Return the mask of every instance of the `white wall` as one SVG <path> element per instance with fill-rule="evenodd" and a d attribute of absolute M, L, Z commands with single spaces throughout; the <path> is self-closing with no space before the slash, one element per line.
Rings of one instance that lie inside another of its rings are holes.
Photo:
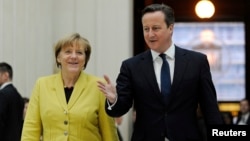
<path fill-rule="evenodd" d="M 78 32 L 82 35 L 89 39 L 93 51 L 89 62 L 86 71 L 99 76 L 103 76 L 105 74 L 109 75 L 114 84 L 122 60 L 132 56 L 132 26 L 133 0 L 0 0 L 0 62 L 5 61 L 12 65 L 14 72 L 14 77 L 13 82 L 14 84 L 23 96 L 29 97 L 35 81 L 38 77 L 51 74 L 53 73 L 55 61 L 54 60 L 53 44 L 60 38 L 66 34 L 74 32 Z M 121 131 L 124 136 L 124 140 L 128 141 L 131 131 L 131 116 L 129 112 L 125 116 L 121 127 Z"/>
<path fill-rule="evenodd" d="M 14 72 L 14 83 L 23 96 L 29 96 L 35 80 L 38 76 L 50 74 L 52 71 L 52 54 L 53 54 L 51 45 L 52 41 L 52 27 L 51 22 L 52 16 L 46 16 L 51 14 L 51 4 L 46 4 L 42 1 L 22 0 L 24 1 L 14 0 L 0 0 L 0 5 L 0 61 L 5 61 L 11 64 L 13 68 Z"/>

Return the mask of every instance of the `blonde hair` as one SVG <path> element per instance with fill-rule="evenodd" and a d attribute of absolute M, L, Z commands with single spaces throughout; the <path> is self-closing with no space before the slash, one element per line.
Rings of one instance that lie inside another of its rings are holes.
<path fill-rule="evenodd" d="M 89 42 L 86 38 L 82 37 L 79 33 L 74 33 L 61 39 L 55 44 L 54 49 L 55 56 L 57 68 L 58 67 L 61 65 L 57 60 L 57 58 L 62 48 L 68 46 L 72 46 L 75 42 L 78 46 L 82 46 L 86 48 L 85 49 L 86 61 L 84 65 L 84 69 L 85 69 L 89 60 L 91 52 L 91 47 Z"/>

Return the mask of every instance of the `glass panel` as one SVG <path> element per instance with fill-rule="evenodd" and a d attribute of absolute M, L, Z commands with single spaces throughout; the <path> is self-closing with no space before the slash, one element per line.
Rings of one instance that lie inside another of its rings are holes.
<path fill-rule="evenodd" d="M 173 40 L 175 44 L 181 47 L 205 53 L 207 55 L 210 65 L 213 79 L 216 89 L 217 93 L 218 101 L 239 101 L 245 97 L 245 39 L 244 22 L 210 22 L 204 23 L 194 22 L 188 23 L 180 22 L 175 23 L 175 25 L 173 36 Z"/>

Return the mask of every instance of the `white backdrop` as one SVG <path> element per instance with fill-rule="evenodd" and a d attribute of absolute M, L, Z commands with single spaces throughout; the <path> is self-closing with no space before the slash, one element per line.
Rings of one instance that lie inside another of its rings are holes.
<path fill-rule="evenodd" d="M 13 82 L 22 95 L 23 96 L 29 97 L 35 81 L 40 76 L 52 74 L 54 69 L 54 61 L 53 44 L 60 38 L 66 34 L 74 32 L 77 32 L 89 39 L 93 51 L 89 62 L 86 71 L 99 76 L 106 74 L 110 76 L 114 83 L 122 60 L 132 56 L 132 38 L 133 0 L 0 0 L 0 62 L 5 61 L 12 65 L 14 72 L 14 77 Z M 131 126 L 130 112 L 125 117 L 121 127 L 122 132 L 125 141 L 129 140 L 132 124 Z"/>

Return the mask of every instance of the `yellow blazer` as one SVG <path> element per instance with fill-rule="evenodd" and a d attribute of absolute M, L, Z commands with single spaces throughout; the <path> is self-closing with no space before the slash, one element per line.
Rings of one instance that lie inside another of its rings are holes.
<path fill-rule="evenodd" d="M 39 141 L 41 135 L 44 141 L 118 141 L 117 132 L 114 119 L 108 116 L 105 111 L 105 98 L 103 94 L 99 90 L 97 86 L 97 80 L 100 80 L 100 78 L 87 74 L 82 71 L 76 83 L 68 104 L 67 105 L 64 89 L 62 78 L 60 72 L 56 74 L 39 78 L 36 83 L 33 89 L 26 115 L 23 128 L 21 141 Z"/>

